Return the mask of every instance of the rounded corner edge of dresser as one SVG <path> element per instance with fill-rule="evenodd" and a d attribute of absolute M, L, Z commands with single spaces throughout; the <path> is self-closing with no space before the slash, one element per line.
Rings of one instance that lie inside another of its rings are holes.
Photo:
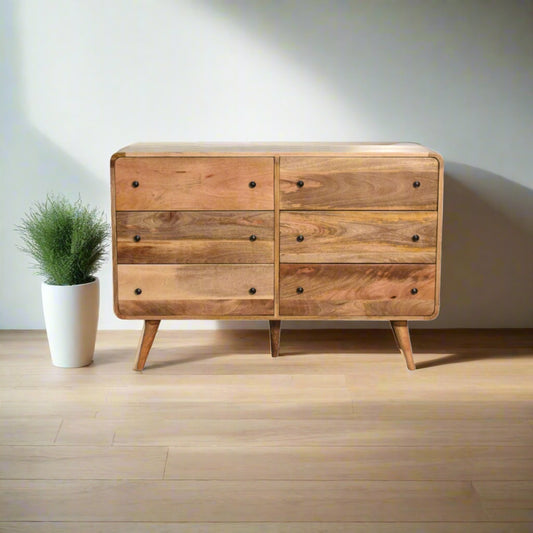
<path fill-rule="evenodd" d="M 113 310 L 116 317 L 123 320 L 132 319 L 132 317 L 124 314 L 120 309 L 119 301 L 116 298 L 113 303 Z"/>
<path fill-rule="evenodd" d="M 113 153 L 111 157 L 110 158 L 110 167 L 113 169 L 115 167 L 117 160 L 121 158 L 126 157 L 126 153 L 123 151 L 118 151 L 114 153 Z"/>
<path fill-rule="evenodd" d="M 429 321 L 434 320 L 439 316 L 440 312 L 440 303 L 437 303 L 432 313 L 425 318 L 425 320 Z"/>
<path fill-rule="evenodd" d="M 439 153 L 431 149 L 429 149 L 428 157 L 436 159 L 439 165 L 439 169 L 443 169 L 444 167 L 444 160 L 443 156 Z"/>

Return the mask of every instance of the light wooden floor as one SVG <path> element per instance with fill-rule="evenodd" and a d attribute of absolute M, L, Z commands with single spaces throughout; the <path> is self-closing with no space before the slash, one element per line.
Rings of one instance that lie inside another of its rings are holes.
<path fill-rule="evenodd" d="M 99 332 L 95 362 L 87 369 L 52 368 L 43 332 L 0 332 L 0 532 L 170 532 L 241 533 L 259 531 L 271 533 L 365 532 L 378 533 L 482 533 L 533 532 L 533 331 L 413 331 L 413 343 L 419 370 L 408 372 L 388 330 L 283 331 L 281 358 L 269 358 L 267 331 L 160 331 L 143 374 L 131 371 L 139 332 Z"/>

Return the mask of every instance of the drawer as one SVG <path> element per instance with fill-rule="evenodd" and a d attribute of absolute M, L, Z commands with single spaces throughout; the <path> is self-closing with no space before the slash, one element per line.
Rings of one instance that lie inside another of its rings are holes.
<path fill-rule="evenodd" d="M 433 158 L 391 157 L 302 157 L 280 157 L 280 209 L 332 210 L 347 210 L 351 209 L 364 210 L 437 210 L 439 162 Z"/>
<path fill-rule="evenodd" d="M 286 316 L 376 318 L 387 317 L 430 317 L 435 311 L 436 269 L 435 265 L 402 264 L 397 265 L 341 264 L 329 265 L 319 264 L 281 264 L 280 269 L 280 315 Z"/>
<path fill-rule="evenodd" d="M 115 210 L 131 210 L 135 211 L 150 210 L 272 210 L 274 206 L 273 191 L 274 159 L 270 157 L 120 157 L 115 162 Z"/>
<path fill-rule="evenodd" d="M 181 211 L 152 211 L 130 212 L 124 211 L 116 213 L 117 257 L 119 263 L 272 263 L 274 259 L 274 212 L 256 211 Z"/>
<path fill-rule="evenodd" d="M 280 215 L 280 262 L 293 263 L 436 263 L 437 218 L 437 211 L 283 211 Z"/>
<path fill-rule="evenodd" d="M 272 314 L 274 310 L 274 265 L 204 265 L 117 265 L 117 313 L 121 318 L 144 317 L 182 317 L 250 315 L 265 315 Z M 255 289 L 254 295 L 249 291 Z"/>

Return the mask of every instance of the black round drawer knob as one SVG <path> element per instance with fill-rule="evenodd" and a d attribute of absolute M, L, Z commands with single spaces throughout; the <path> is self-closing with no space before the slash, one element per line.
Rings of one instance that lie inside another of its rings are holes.
<path fill-rule="evenodd" d="M 251 181 L 249 184 L 250 189 L 251 188 L 255 188 L 256 187 L 256 183 L 255 181 Z"/>
<path fill-rule="evenodd" d="M 253 295 L 254 294 L 256 294 L 257 290 L 256 292 L 256 288 L 253 287 L 249 289 L 249 293 Z"/>
<path fill-rule="evenodd" d="M 141 240 L 141 236 L 139 235 L 135 235 L 134 237 L 134 241 L 137 242 L 139 242 Z"/>
<path fill-rule="evenodd" d="M 139 182 L 137 181 L 133 181 L 132 183 L 132 187 L 136 188 L 139 187 Z"/>
<path fill-rule="evenodd" d="M 421 184 L 420 181 L 414 181 L 413 186 L 415 188 L 419 188 Z"/>
<path fill-rule="evenodd" d="M 300 180 L 298 180 L 297 183 L 297 187 L 302 188 L 304 185 L 304 181 Z"/>
<path fill-rule="evenodd" d="M 139 288 L 136 288 L 134 292 L 135 292 L 136 295 L 140 295 L 142 292 L 143 291 Z"/>
<path fill-rule="evenodd" d="M 298 294 L 302 294 L 304 292 L 304 288 L 302 287 L 298 287 L 296 290 L 296 291 Z"/>
<path fill-rule="evenodd" d="M 257 239 L 256 235 L 252 234 L 251 236 L 250 234 L 249 240 L 252 242 L 256 241 Z"/>
<path fill-rule="evenodd" d="M 299 242 L 305 241 L 304 240 L 304 236 L 302 235 L 298 235 L 296 240 Z"/>
<path fill-rule="evenodd" d="M 419 241 L 420 238 L 418 234 L 416 234 L 412 236 L 412 241 L 415 242 Z"/>
<path fill-rule="evenodd" d="M 418 293 L 418 289 L 416 288 L 412 288 L 411 290 L 411 294 L 415 295 L 416 294 Z"/>

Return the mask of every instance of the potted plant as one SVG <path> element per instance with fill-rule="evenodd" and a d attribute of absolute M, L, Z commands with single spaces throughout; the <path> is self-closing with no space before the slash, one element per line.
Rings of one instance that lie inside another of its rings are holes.
<path fill-rule="evenodd" d="M 49 196 L 45 201 L 35 203 L 17 227 L 23 242 L 21 250 L 29 254 L 35 262 L 34 269 L 45 278 L 42 284 L 42 303 L 48 340 L 53 364 L 60 367 L 79 367 L 89 365 L 93 359 L 99 311 L 99 280 L 94 276 L 104 260 L 109 234 L 108 225 L 102 212 L 83 205 L 81 200 L 72 202 L 63 196 Z"/>

